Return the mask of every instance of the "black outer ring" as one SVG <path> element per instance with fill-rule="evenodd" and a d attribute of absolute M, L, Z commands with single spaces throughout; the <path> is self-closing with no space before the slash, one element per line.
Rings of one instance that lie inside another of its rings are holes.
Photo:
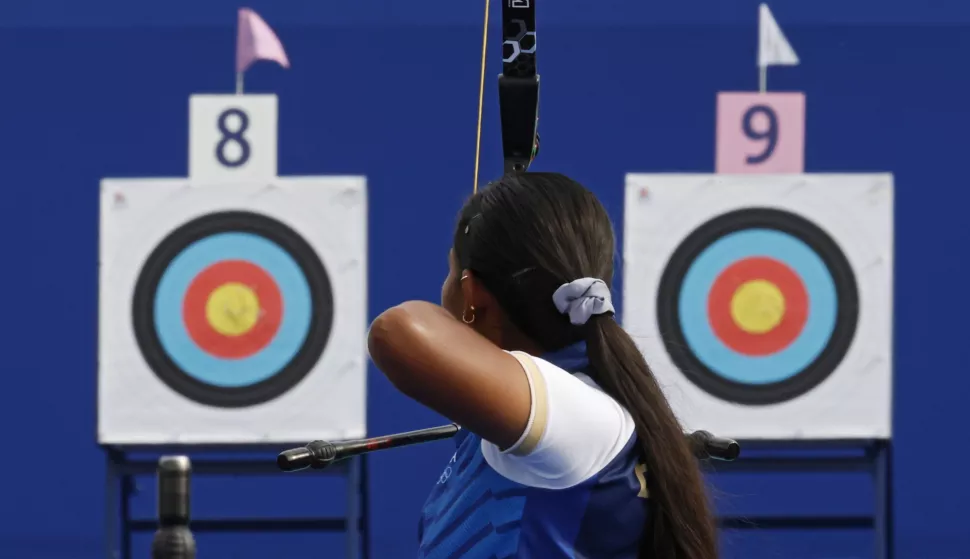
<path fill-rule="evenodd" d="M 786 402 L 809 392 L 825 380 L 839 365 L 852 343 L 858 322 L 859 299 L 856 281 L 850 264 L 834 240 L 818 226 L 795 214 L 771 208 L 746 208 L 718 216 L 695 229 L 673 253 L 663 273 L 657 293 L 657 314 L 658 328 L 669 356 L 684 375 L 700 388 L 717 398 L 744 405 L 768 405 Z M 703 250 L 728 234 L 754 228 L 775 230 L 789 234 L 805 242 L 823 261 L 833 278 L 837 299 L 836 324 L 827 344 L 814 361 L 792 376 L 780 382 L 758 385 L 736 382 L 725 378 L 705 365 L 688 346 L 679 317 L 679 296 L 685 274 Z"/>
<path fill-rule="evenodd" d="M 313 248 L 297 233 L 279 221 L 256 213 L 234 211 L 208 214 L 181 225 L 163 240 L 148 257 L 140 273 L 134 290 L 132 310 L 133 329 L 139 347 L 150 369 L 169 387 L 183 396 L 201 404 L 223 408 L 237 408 L 256 405 L 272 400 L 294 387 L 313 369 L 327 345 L 333 325 L 333 294 L 328 274 Z M 304 274 L 309 286 L 313 311 L 304 344 L 290 362 L 273 376 L 253 385 L 241 387 L 219 387 L 202 382 L 183 371 L 171 358 L 161 345 L 155 326 L 154 306 L 156 293 L 160 279 L 171 262 L 181 251 L 196 241 L 223 232 L 252 233 L 274 242 L 293 257 Z"/>

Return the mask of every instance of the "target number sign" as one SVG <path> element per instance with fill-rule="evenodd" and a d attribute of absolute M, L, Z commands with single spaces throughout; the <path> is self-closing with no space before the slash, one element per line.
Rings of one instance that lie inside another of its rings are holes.
<path fill-rule="evenodd" d="M 137 279 L 132 300 L 132 323 L 137 343 L 150 369 L 169 387 L 195 402 L 218 407 L 244 407 L 272 400 L 295 386 L 311 371 L 325 349 L 333 323 L 333 298 L 328 274 L 314 251 L 301 236 L 280 221 L 257 213 L 228 211 L 206 214 L 176 228 L 150 254 Z"/>
<path fill-rule="evenodd" d="M 189 178 L 215 183 L 276 178 L 277 173 L 278 102 L 276 95 L 193 95 L 190 99 Z"/>
<path fill-rule="evenodd" d="M 721 92 L 717 99 L 716 144 L 716 172 L 721 173 L 801 174 L 804 170 L 805 118 L 805 97 L 803 93 L 753 93 Z"/>
<path fill-rule="evenodd" d="M 770 208 L 744 208 L 717 216 L 694 230 L 675 250 L 663 272 L 657 294 L 657 320 L 668 354 L 681 371 L 696 385 L 719 399 L 749 405 L 764 405 L 785 402 L 810 391 L 834 372 L 851 345 L 858 320 L 859 294 L 851 266 L 835 241 L 817 225 L 794 213 Z"/>

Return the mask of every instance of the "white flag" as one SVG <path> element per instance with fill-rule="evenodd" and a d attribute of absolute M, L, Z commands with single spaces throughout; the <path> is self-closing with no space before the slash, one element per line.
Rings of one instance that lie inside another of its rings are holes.
<path fill-rule="evenodd" d="M 759 15 L 759 43 L 758 66 L 763 67 L 771 65 L 799 65 L 799 59 L 766 4 L 761 4 Z"/>

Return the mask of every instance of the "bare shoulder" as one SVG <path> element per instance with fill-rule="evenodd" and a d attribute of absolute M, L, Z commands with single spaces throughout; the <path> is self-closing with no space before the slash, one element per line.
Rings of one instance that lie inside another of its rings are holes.
<path fill-rule="evenodd" d="M 518 360 L 454 318 L 438 305 L 420 301 L 409 301 L 385 311 L 372 323 L 368 338 L 368 348 L 373 361 L 400 391 L 500 447 L 509 447 L 517 441 L 526 427 L 531 409 L 530 383 Z"/>

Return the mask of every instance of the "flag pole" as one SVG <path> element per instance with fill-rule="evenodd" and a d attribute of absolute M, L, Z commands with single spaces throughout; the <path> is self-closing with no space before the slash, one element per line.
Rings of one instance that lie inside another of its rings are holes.
<path fill-rule="evenodd" d="M 764 17 L 764 12 L 766 8 L 766 4 L 762 3 L 759 5 L 758 22 L 758 41 L 757 64 L 759 71 L 759 92 L 763 95 L 766 91 L 767 83 L 767 64 L 764 64 L 762 58 L 762 52 L 765 47 L 764 40 L 764 28 L 765 24 Z"/>
<path fill-rule="evenodd" d="M 244 77 L 243 79 L 244 73 L 242 72 L 236 72 L 236 95 L 243 95 Z"/>

